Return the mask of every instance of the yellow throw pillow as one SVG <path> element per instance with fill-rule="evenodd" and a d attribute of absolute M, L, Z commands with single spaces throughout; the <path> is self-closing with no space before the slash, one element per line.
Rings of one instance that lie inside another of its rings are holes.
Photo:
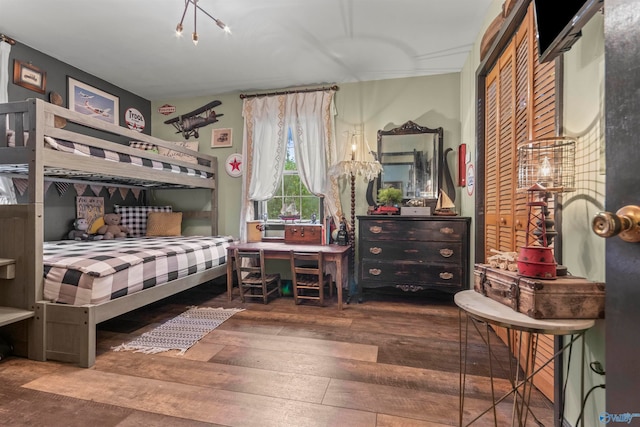
<path fill-rule="evenodd" d="M 97 234 L 98 229 L 104 225 L 105 225 L 104 218 L 102 217 L 98 217 L 100 218 L 96 218 L 90 226 L 89 230 L 88 231 L 89 234 Z"/>
<path fill-rule="evenodd" d="M 147 219 L 147 223 L 146 236 L 153 237 L 180 236 L 181 232 L 182 212 L 149 212 Z"/>

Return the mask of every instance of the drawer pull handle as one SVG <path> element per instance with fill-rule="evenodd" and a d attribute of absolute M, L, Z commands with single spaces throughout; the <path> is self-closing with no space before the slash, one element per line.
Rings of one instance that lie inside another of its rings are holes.
<path fill-rule="evenodd" d="M 449 280 L 453 278 L 454 276 L 452 273 L 448 272 L 443 272 L 439 274 L 440 278 L 445 280 Z"/>
<path fill-rule="evenodd" d="M 368 270 L 371 275 L 377 276 L 381 274 L 383 272 L 379 269 L 372 268 Z"/>
<path fill-rule="evenodd" d="M 370 230 L 370 232 L 374 234 L 378 234 L 382 231 L 382 227 L 378 226 L 371 226 L 369 230 Z"/>
<path fill-rule="evenodd" d="M 377 255 L 381 253 L 382 253 L 382 248 L 378 247 L 371 247 L 369 250 L 371 254 Z"/>
<path fill-rule="evenodd" d="M 443 234 L 452 234 L 454 233 L 454 229 L 450 227 L 444 227 L 440 229 L 440 232 Z"/>
<path fill-rule="evenodd" d="M 451 257 L 454 253 L 455 252 L 451 249 L 447 248 L 444 248 L 439 250 L 440 255 L 446 258 L 447 258 Z"/>
<path fill-rule="evenodd" d="M 404 253 L 416 253 L 419 251 L 416 249 L 408 249 L 404 250 Z"/>

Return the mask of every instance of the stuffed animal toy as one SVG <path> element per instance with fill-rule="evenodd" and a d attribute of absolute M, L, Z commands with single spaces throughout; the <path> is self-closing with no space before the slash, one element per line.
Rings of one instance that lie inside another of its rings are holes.
<path fill-rule="evenodd" d="M 82 218 L 78 218 L 74 220 L 73 225 L 74 229 L 69 232 L 68 237 L 70 239 L 79 241 L 84 240 L 88 240 L 92 241 L 104 239 L 102 235 L 92 235 L 87 232 L 89 225 L 86 219 Z"/>
<path fill-rule="evenodd" d="M 117 238 L 125 238 L 129 230 L 127 227 L 120 225 L 121 217 L 119 214 L 113 213 L 109 213 L 104 215 L 104 219 L 105 225 L 102 226 L 97 230 L 98 234 L 103 235 L 105 240 Z"/>

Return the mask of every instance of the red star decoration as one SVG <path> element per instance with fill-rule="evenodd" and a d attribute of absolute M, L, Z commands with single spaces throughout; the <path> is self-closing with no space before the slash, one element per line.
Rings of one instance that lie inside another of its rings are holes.
<path fill-rule="evenodd" d="M 243 162 L 239 162 L 237 158 L 235 158 L 232 160 L 234 161 L 229 163 L 232 169 L 230 170 L 235 171 L 235 170 L 240 171 L 240 166 L 242 163 Z"/>

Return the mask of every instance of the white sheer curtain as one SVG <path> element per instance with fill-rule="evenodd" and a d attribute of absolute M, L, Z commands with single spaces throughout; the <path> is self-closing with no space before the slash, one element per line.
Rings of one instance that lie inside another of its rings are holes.
<path fill-rule="evenodd" d="M 246 231 L 245 222 L 254 219 L 253 201 L 266 201 L 274 195 L 281 181 L 286 153 L 286 146 L 289 128 L 291 129 L 301 178 L 306 187 L 315 195 L 324 196 L 325 214 L 332 215 L 336 219 L 342 215 L 337 183 L 332 181 L 326 172 L 336 161 L 336 145 L 334 131 L 335 109 L 333 99 L 335 90 L 329 90 L 249 98 L 244 100 L 243 109 L 244 124 L 243 147 L 246 168 L 243 178 L 243 204 L 241 214 L 240 235 L 241 241 L 246 241 Z"/>
<path fill-rule="evenodd" d="M 3 41 L 0 41 L 0 103 L 4 103 L 8 102 L 9 65 L 9 57 L 11 49 L 11 45 Z M 6 177 L 0 177 L 0 204 L 13 204 L 17 203 L 17 200 L 12 180 Z M 0 138 L 6 138 L 6 135 L 0 135 Z M 7 130 L 9 124 L 7 115 Z"/>

